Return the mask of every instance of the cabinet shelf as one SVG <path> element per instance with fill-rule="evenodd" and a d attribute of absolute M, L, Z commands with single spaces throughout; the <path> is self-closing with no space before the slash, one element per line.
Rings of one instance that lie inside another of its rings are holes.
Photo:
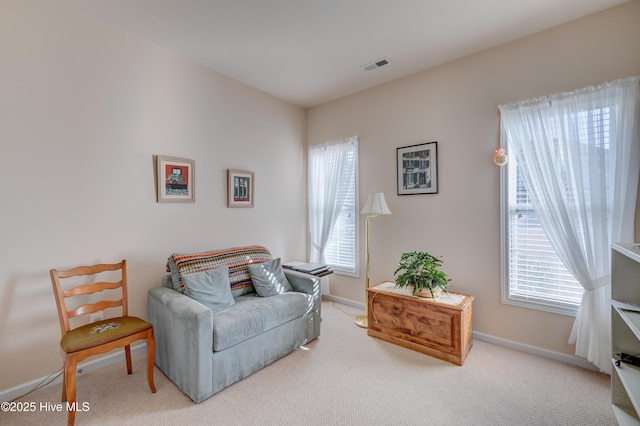
<path fill-rule="evenodd" d="M 611 293 L 612 349 L 614 354 L 625 353 L 631 355 L 640 354 L 640 244 L 618 243 L 611 246 Z M 640 368 L 627 363 L 621 363 L 616 367 L 614 359 L 611 379 L 612 397 L 612 407 L 617 420 L 622 425 L 640 425 Z"/>
<path fill-rule="evenodd" d="M 636 262 L 640 263 L 640 244 L 636 243 L 616 243 L 612 245 L 612 249 L 625 256 L 632 259 Z"/>
<path fill-rule="evenodd" d="M 634 334 L 636 338 L 640 340 L 640 312 L 624 309 L 619 301 L 612 300 L 612 304 L 614 308 L 618 313 L 625 323 Z"/>
<path fill-rule="evenodd" d="M 631 403 L 636 412 L 640 411 L 640 369 L 627 363 L 620 363 L 620 366 L 616 366 L 614 362 L 614 368 L 624 387 Z M 636 424 L 640 424 L 640 420 L 639 422 Z"/>
<path fill-rule="evenodd" d="M 614 414 L 619 425 L 623 426 L 627 426 L 640 425 L 640 421 L 633 415 L 636 413 L 631 413 L 623 408 L 613 405 Z"/>

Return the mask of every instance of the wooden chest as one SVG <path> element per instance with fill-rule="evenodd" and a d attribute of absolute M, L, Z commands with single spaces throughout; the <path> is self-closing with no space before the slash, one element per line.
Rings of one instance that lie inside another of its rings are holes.
<path fill-rule="evenodd" d="M 412 296 L 410 290 L 397 288 L 393 282 L 387 282 L 367 289 L 368 335 L 459 365 L 463 364 L 472 345 L 472 306 L 473 296 L 454 293 L 442 295 L 436 300 Z"/>

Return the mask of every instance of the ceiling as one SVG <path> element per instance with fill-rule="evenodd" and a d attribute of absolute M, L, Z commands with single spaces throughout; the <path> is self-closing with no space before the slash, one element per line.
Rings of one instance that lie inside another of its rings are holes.
<path fill-rule="evenodd" d="M 484 50 L 622 3 L 627 0 L 241 0 L 49 0 L 96 21 L 162 47 L 192 61 L 289 102 L 307 108 Z M 364 71 L 361 67 L 386 57 L 390 64 L 371 71 Z"/>

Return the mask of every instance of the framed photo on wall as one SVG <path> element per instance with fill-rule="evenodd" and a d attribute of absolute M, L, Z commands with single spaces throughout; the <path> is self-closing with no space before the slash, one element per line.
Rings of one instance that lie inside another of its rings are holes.
<path fill-rule="evenodd" d="M 254 207 L 254 172 L 238 170 L 228 169 L 227 174 L 228 193 L 227 194 L 227 207 L 232 208 L 250 208 Z"/>
<path fill-rule="evenodd" d="M 163 156 L 158 155 L 156 161 L 157 189 L 157 203 L 180 202 L 195 202 L 195 161 L 182 158 Z"/>
<path fill-rule="evenodd" d="M 437 142 L 430 142 L 421 144 L 397 148 L 397 195 L 425 194 L 431 194 L 438 193 L 438 175 L 437 152 Z"/>

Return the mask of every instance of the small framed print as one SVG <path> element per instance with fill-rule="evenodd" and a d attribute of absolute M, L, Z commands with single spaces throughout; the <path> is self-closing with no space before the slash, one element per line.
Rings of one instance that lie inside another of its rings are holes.
<path fill-rule="evenodd" d="M 227 196 L 227 207 L 232 208 L 250 208 L 254 207 L 254 172 L 228 169 L 227 174 L 228 193 Z"/>
<path fill-rule="evenodd" d="M 437 142 L 432 142 L 410 146 L 397 148 L 397 195 L 430 194 L 438 193 L 438 175 L 437 152 Z"/>
<path fill-rule="evenodd" d="M 156 160 L 157 188 L 157 203 L 178 202 L 195 202 L 195 161 L 182 158 L 163 156 L 158 155 Z"/>

